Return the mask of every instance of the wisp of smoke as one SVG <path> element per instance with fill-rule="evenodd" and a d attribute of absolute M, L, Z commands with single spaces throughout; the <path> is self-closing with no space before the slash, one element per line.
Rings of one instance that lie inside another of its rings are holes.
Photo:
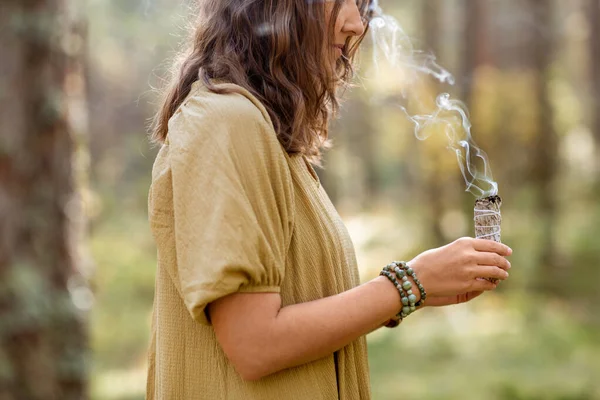
<path fill-rule="evenodd" d="M 455 152 L 467 191 L 478 197 L 497 195 L 499 187 L 493 178 L 486 153 L 477 146 L 472 138 L 471 125 L 466 107 L 462 102 L 452 99 L 448 93 L 442 93 L 437 97 L 435 110 L 428 114 L 414 114 L 401 104 L 397 104 L 414 126 L 415 136 L 420 140 L 425 140 L 432 132 L 432 127 L 440 128 L 446 135 L 450 149 Z M 376 0 L 371 5 L 374 16 L 370 24 L 370 30 L 373 43 L 374 64 L 377 69 L 382 61 L 388 64 L 391 68 L 396 69 L 405 77 L 409 88 L 420 81 L 426 76 L 430 76 L 442 83 L 454 84 L 454 77 L 437 63 L 434 55 L 415 49 L 410 39 L 396 19 L 383 13 Z M 405 90 L 401 93 L 405 100 L 423 100 L 410 97 L 417 96 L 417 90 Z"/>

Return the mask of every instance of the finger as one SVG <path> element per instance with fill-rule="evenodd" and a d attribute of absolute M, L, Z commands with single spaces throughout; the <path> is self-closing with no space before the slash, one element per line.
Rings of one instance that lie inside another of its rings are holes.
<path fill-rule="evenodd" d="M 491 240 L 483 239 L 473 239 L 473 245 L 475 250 L 485 252 L 492 252 L 498 254 L 502 256 L 510 256 L 512 253 L 512 249 L 506 245 L 501 243 L 496 242 Z"/>
<path fill-rule="evenodd" d="M 483 291 L 472 291 L 474 292 L 470 292 L 465 295 L 466 297 L 466 301 L 470 301 L 484 293 Z"/>
<path fill-rule="evenodd" d="M 483 291 L 474 291 L 472 292 L 468 292 L 464 294 L 458 295 L 458 303 L 464 303 L 470 301 L 484 293 Z"/>
<path fill-rule="evenodd" d="M 502 269 L 495 266 L 479 266 L 474 269 L 473 274 L 475 278 L 496 279 L 500 280 L 504 280 L 508 279 L 509 275 L 506 271 Z"/>
<path fill-rule="evenodd" d="M 496 289 L 498 283 L 494 283 L 484 279 L 475 279 L 472 284 L 472 288 L 471 290 L 475 292 L 479 292 L 490 291 Z"/>
<path fill-rule="evenodd" d="M 476 260 L 478 265 L 491 265 L 496 266 L 505 270 L 510 270 L 511 266 L 510 262 L 505 258 L 496 253 L 480 252 L 476 256 Z"/>

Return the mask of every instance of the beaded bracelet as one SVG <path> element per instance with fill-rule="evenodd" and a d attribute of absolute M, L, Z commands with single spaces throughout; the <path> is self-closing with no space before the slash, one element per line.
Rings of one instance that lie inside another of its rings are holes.
<path fill-rule="evenodd" d="M 392 284 L 396 287 L 400 294 L 400 297 L 403 298 L 403 291 L 402 287 L 392 272 L 384 268 L 380 273 L 380 276 L 384 276 L 388 278 Z M 392 318 L 387 322 L 385 326 L 389 328 L 393 328 L 398 326 L 402 322 L 402 318 L 399 312 L 397 315 Z"/>
<path fill-rule="evenodd" d="M 403 271 L 394 263 L 392 263 L 384 268 L 385 271 L 389 273 L 395 273 L 396 277 L 402 281 L 397 285 L 396 285 L 400 293 L 401 298 L 402 308 L 399 315 L 402 318 L 406 317 L 416 309 L 416 297 L 412 291 L 412 283 L 408 279 L 407 274 Z"/>
<path fill-rule="evenodd" d="M 399 268 L 398 264 L 392 262 L 387 268 L 394 271 L 398 279 L 401 279 L 402 292 L 401 295 L 402 309 L 400 313 L 400 317 L 404 318 L 409 315 L 416 310 L 416 297 L 412 291 L 412 283 L 408 279 L 408 274 L 404 271 Z"/>
<path fill-rule="evenodd" d="M 418 279 L 415 272 L 406 262 L 400 261 L 395 261 L 383 268 L 380 275 L 385 276 L 394 284 L 398 290 L 401 298 L 402 308 L 400 312 L 385 325 L 391 328 L 398 326 L 402 321 L 406 317 L 416 310 L 416 308 L 424 304 L 426 297 L 426 293 L 423 286 Z M 416 303 L 416 296 L 412 291 L 412 284 L 409 279 L 411 276 L 418 288 L 422 298 Z"/>
<path fill-rule="evenodd" d="M 421 295 L 420 301 L 416 303 L 416 308 L 424 304 L 427 296 L 426 292 L 423 286 L 419 280 L 415 272 L 406 262 L 400 261 L 396 261 L 392 263 L 397 267 L 406 272 L 406 274 L 412 278 L 417 286 Z M 399 272 L 395 271 L 397 274 Z"/>

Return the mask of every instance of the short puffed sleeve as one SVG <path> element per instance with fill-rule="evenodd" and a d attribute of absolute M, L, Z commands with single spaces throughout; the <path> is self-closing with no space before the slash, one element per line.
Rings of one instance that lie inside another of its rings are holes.
<path fill-rule="evenodd" d="M 271 125 L 256 105 L 239 93 L 217 94 L 207 92 L 188 98 L 170 121 L 168 137 L 168 160 L 172 182 L 174 233 L 177 279 L 183 299 L 193 318 L 204 324 L 210 324 L 205 309 L 209 303 L 226 295 L 238 292 L 278 292 L 285 274 L 285 261 L 293 227 L 293 198 L 291 178 L 286 154 L 279 142 Z"/>

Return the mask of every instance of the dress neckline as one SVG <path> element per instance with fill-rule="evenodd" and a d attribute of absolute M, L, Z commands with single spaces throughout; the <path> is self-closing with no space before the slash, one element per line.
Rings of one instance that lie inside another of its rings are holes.
<path fill-rule="evenodd" d="M 304 155 L 300 155 L 299 158 L 301 158 L 301 162 L 304 164 L 304 168 L 306 168 L 306 170 L 310 175 L 312 180 L 316 183 L 318 188 L 320 185 L 320 180 L 314 168 L 308 160 Z"/>

